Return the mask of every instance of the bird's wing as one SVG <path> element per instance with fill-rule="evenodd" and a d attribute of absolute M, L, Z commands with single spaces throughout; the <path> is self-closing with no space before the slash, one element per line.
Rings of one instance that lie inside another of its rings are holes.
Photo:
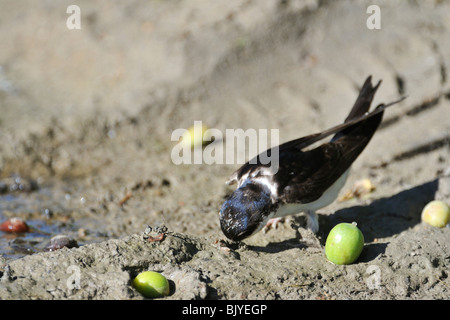
<path fill-rule="evenodd" d="M 326 130 L 322 132 L 310 135 L 284 143 L 278 146 L 265 151 L 246 163 L 233 173 L 227 182 L 227 184 L 233 184 L 237 182 L 239 186 L 247 177 L 255 177 L 259 175 L 268 175 L 272 174 L 270 169 L 269 171 L 270 164 L 263 164 L 260 160 L 263 154 L 265 158 L 270 157 L 274 148 L 278 148 L 279 157 L 281 158 L 283 153 L 287 150 L 291 152 L 294 151 L 303 152 L 303 149 L 331 135 L 345 130 L 353 126 L 358 127 L 360 123 L 383 113 L 386 108 L 399 102 L 405 99 L 405 96 L 400 99 L 388 104 L 380 104 L 374 111 L 365 114 L 358 118 L 350 120 L 346 122 Z M 348 136 L 346 141 L 351 139 Z M 341 137 L 337 140 L 341 141 Z"/>

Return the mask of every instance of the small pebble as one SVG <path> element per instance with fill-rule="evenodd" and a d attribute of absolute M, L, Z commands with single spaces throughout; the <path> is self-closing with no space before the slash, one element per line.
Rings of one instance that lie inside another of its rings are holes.
<path fill-rule="evenodd" d="M 78 244 L 76 240 L 72 239 L 65 235 L 56 235 L 50 239 L 50 241 L 46 248 L 47 251 L 55 251 L 64 247 L 70 248 L 77 247 L 78 247 Z"/>

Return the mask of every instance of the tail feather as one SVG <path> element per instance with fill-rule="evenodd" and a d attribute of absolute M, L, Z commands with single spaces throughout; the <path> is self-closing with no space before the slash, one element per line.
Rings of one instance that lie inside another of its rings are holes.
<path fill-rule="evenodd" d="M 349 114 L 345 120 L 347 122 L 353 119 L 358 118 L 368 112 L 372 101 L 375 94 L 377 90 L 381 83 L 381 79 L 374 88 L 372 85 L 371 80 L 372 76 L 368 76 L 362 87 L 353 107 Z"/>
<path fill-rule="evenodd" d="M 356 100 L 349 114 L 343 123 L 347 123 L 355 119 L 361 118 L 364 114 L 368 113 L 374 96 L 376 92 L 382 81 L 381 80 L 375 85 L 377 86 L 372 86 L 371 79 L 372 81 L 372 76 L 368 76 L 364 83 Z M 330 141 L 334 141 L 338 139 L 343 135 L 345 131 L 341 131 L 336 134 Z M 347 132 L 350 130 L 346 130 Z"/>

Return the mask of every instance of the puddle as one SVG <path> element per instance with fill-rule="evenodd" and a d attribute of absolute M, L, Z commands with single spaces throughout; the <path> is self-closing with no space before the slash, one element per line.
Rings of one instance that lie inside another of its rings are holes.
<path fill-rule="evenodd" d="M 74 219 L 72 215 L 78 208 L 74 205 L 73 196 L 69 196 L 64 188 L 52 186 L 53 187 L 33 187 L 33 189 L 15 186 L 11 188 L 12 184 L 8 185 L 1 181 L 3 188 L 2 192 L 0 195 L 0 223 L 14 217 L 22 219 L 29 226 L 29 231 L 20 233 L 0 231 L 0 255 L 9 260 L 20 258 L 24 256 L 39 252 L 47 251 L 46 248 L 52 237 L 63 234 L 77 241 L 78 246 L 104 240 L 107 236 L 96 231 L 89 226 L 96 224 L 89 217 L 81 219 Z"/>

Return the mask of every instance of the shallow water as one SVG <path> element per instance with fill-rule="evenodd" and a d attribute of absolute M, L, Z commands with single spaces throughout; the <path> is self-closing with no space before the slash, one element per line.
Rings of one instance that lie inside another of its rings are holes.
<path fill-rule="evenodd" d="M 49 243 L 51 238 L 59 234 L 63 234 L 75 239 L 83 239 L 86 241 L 78 241 L 78 245 L 104 240 L 104 237 L 98 237 L 93 233 L 85 230 L 84 226 L 92 224 L 89 218 L 81 219 L 76 221 L 69 216 L 75 209 L 74 201 L 83 203 L 85 199 L 75 201 L 69 193 L 65 193 L 59 188 L 41 187 L 30 190 L 26 188 L 22 191 L 8 187 L 7 192 L 0 196 L 0 223 L 1 223 L 13 217 L 18 217 L 25 221 L 29 228 L 29 232 L 23 232 L 19 233 L 0 231 L 0 255 L 7 259 L 16 259 L 31 254 L 39 252 L 46 251 L 46 247 Z"/>

